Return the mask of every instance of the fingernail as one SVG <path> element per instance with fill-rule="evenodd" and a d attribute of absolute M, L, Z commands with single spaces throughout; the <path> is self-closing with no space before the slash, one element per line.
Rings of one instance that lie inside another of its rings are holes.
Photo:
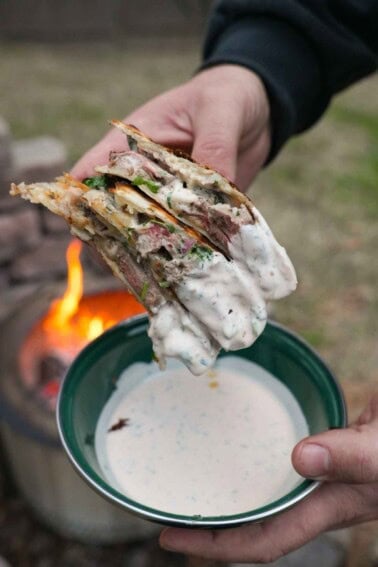
<path fill-rule="evenodd" d="M 312 443 L 308 443 L 303 445 L 299 455 L 300 467 L 299 465 L 300 473 L 304 476 L 314 478 L 320 478 L 325 476 L 329 470 L 331 461 L 329 451 L 322 446 Z"/>

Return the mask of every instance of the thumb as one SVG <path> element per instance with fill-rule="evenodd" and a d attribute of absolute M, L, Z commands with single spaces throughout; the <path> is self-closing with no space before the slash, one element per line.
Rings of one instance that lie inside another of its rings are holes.
<path fill-rule="evenodd" d="M 301 476 L 327 481 L 336 481 L 354 483 L 366 483 L 378 481 L 378 419 L 369 424 L 355 425 L 349 428 L 330 431 L 310 437 L 300 442 L 295 448 L 292 455 L 293 466 Z"/>
<path fill-rule="evenodd" d="M 202 164 L 207 165 L 216 170 L 230 180 L 234 181 L 236 176 L 237 160 L 239 143 L 242 131 L 242 115 L 241 110 L 226 97 L 220 101 L 216 94 L 207 93 L 206 98 L 202 99 L 201 103 L 197 108 L 193 120 L 193 130 L 194 140 L 192 152 L 192 157 Z"/>

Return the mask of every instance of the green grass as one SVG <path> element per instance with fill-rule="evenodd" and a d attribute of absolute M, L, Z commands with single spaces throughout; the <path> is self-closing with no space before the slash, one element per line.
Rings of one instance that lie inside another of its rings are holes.
<path fill-rule="evenodd" d="M 346 174 L 341 174 L 336 181 L 336 198 L 343 201 L 357 201 L 362 202 L 367 214 L 375 218 L 378 213 L 378 112 L 375 114 L 371 112 L 363 111 L 343 105 L 338 105 L 333 108 L 330 114 L 331 119 L 337 123 L 350 125 L 351 129 L 356 128 L 363 131 L 366 135 L 367 141 L 367 146 L 358 164 L 353 171 Z"/>
<path fill-rule="evenodd" d="M 301 334 L 320 351 L 343 382 L 376 382 L 377 354 L 377 292 L 378 270 L 377 254 L 378 128 L 377 108 L 378 80 L 374 78 L 360 84 L 337 98 L 321 122 L 309 132 L 291 141 L 272 165 L 261 174 L 251 189 L 251 194 L 281 242 L 288 250 L 298 272 L 300 284 L 297 292 L 274 305 L 274 316 Z M 121 118 L 153 96 L 190 77 L 199 62 L 199 45 L 177 44 L 167 47 L 151 43 L 137 47 L 128 44 L 124 46 L 94 45 L 54 46 L 5 44 L 1 46 L 0 73 L 1 113 L 10 124 L 15 138 L 48 134 L 57 136 L 66 143 L 71 164 L 107 131 L 107 119 Z"/>

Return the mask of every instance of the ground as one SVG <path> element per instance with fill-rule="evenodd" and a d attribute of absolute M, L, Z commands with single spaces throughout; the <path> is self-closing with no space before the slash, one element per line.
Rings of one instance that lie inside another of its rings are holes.
<path fill-rule="evenodd" d="M 323 120 L 310 132 L 291 141 L 272 165 L 263 172 L 250 190 L 250 194 L 269 222 L 280 241 L 287 249 L 298 271 L 300 284 L 296 293 L 274 306 L 274 317 L 303 336 L 321 353 L 341 382 L 347 397 L 351 420 L 355 417 L 367 401 L 377 383 L 378 350 L 377 343 L 378 266 L 376 248 L 378 240 L 377 216 L 378 210 L 378 78 L 370 78 L 336 98 Z M 168 46 L 150 44 L 49 46 L 9 44 L 1 46 L 0 74 L 1 114 L 10 124 L 15 138 L 48 134 L 57 136 L 66 143 L 71 164 L 106 131 L 108 118 L 123 117 L 134 108 L 158 93 L 188 78 L 197 66 L 199 58 L 198 46 L 174 42 Z M 366 552 L 377 533 L 378 525 L 353 529 L 348 567 L 371 567 Z"/>

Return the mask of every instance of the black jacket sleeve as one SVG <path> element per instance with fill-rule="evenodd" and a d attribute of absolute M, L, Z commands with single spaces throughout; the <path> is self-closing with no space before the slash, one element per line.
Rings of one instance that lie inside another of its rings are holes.
<path fill-rule="evenodd" d="M 323 113 L 333 95 L 376 69 L 378 46 L 378 0 L 221 0 L 216 2 L 210 17 L 205 43 L 203 68 L 222 63 L 233 63 L 245 66 L 256 72 L 263 80 L 270 99 L 273 137 L 270 159 L 274 157 L 289 137 L 310 127 Z"/>

